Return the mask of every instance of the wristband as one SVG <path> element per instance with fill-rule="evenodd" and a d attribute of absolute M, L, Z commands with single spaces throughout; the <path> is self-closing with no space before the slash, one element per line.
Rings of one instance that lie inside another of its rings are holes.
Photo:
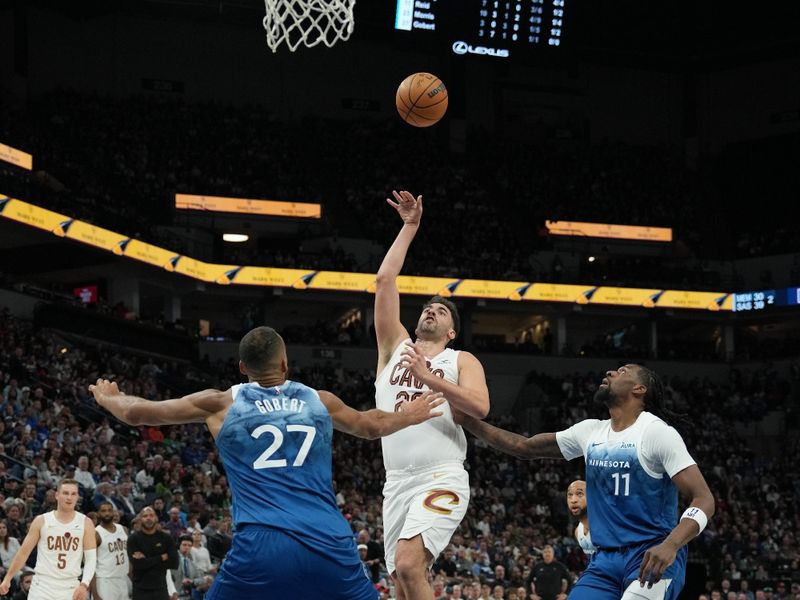
<path fill-rule="evenodd" d="M 698 524 L 699 528 L 698 535 L 703 532 L 707 524 L 708 519 L 705 513 L 698 507 L 691 506 L 685 510 L 685 512 L 681 515 L 681 519 L 689 519 L 693 520 Z"/>

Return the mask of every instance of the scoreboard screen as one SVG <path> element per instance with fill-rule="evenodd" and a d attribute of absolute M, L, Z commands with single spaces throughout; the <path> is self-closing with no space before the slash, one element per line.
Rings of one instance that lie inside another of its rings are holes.
<path fill-rule="evenodd" d="M 565 26 L 567 22 L 566 5 L 570 0 L 396 0 L 395 31 L 413 33 L 418 41 L 424 38 L 443 46 L 456 55 L 481 55 L 499 58 L 508 58 L 516 54 L 523 54 L 535 48 L 557 48 L 561 46 Z"/>
<path fill-rule="evenodd" d="M 763 290 L 738 293 L 734 294 L 733 301 L 733 310 L 736 312 L 754 312 L 766 310 L 773 308 L 800 305 L 800 288 L 795 287 L 777 290 Z"/>

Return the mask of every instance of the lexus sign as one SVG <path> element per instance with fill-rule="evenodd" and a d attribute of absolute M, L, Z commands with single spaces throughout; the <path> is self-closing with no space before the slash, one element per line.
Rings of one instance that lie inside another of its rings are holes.
<path fill-rule="evenodd" d="M 460 55 L 470 54 L 483 55 L 498 57 L 508 57 L 511 52 L 507 49 L 501 49 L 482 46 L 473 46 L 463 41 L 455 41 L 452 46 L 452 50 L 455 54 Z"/>

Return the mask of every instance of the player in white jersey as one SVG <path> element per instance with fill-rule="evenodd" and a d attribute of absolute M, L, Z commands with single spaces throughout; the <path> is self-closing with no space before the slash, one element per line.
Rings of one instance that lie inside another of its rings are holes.
<path fill-rule="evenodd" d="M 79 499 L 77 480 L 65 479 L 59 482 L 56 493 L 57 509 L 35 517 L 20 548 L 12 560 L 0 586 L 0 596 L 7 595 L 13 577 L 24 565 L 33 549 L 37 546 L 37 555 L 33 579 L 27 600 L 85 600 L 96 566 L 96 548 L 95 529 L 91 520 L 74 509 Z M 81 565 L 84 561 L 83 574 L 81 578 Z"/>
<path fill-rule="evenodd" d="M 98 510 L 99 525 L 96 529 L 97 555 L 97 565 L 95 577 L 91 584 L 91 589 L 93 600 L 129 600 L 130 596 L 128 591 L 129 573 L 129 564 L 127 556 L 127 546 L 128 532 L 126 528 L 114 522 L 114 514 L 115 508 L 111 502 L 105 501 L 100 503 Z"/>
<path fill-rule="evenodd" d="M 383 508 L 386 562 L 388 570 L 396 584 L 398 600 L 428 600 L 434 597 L 428 579 L 428 567 L 447 544 L 466 513 L 469 499 L 469 480 L 463 465 L 466 454 L 466 439 L 462 429 L 453 420 L 451 406 L 478 419 L 489 413 L 489 397 L 483 367 L 472 354 L 447 349 L 458 333 L 459 321 L 457 309 L 451 301 L 437 296 L 427 302 L 418 321 L 413 342 L 400 320 L 400 299 L 396 282 L 410 245 L 418 229 L 422 213 L 422 198 L 403 191 L 393 193 L 395 200 L 386 199 L 403 220 L 403 226 L 383 261 L 377 275 L 374 321 L 378 346 L 376 393 L 377 408 L 389 412 L 402 411 L 405 404 L 429 389 L 443 393 L 447 401 L 442 407 L 444 415 L 438 419 L 408 428 L 382 439 L 383 457 L 387 473 Z"/>
<path fill-rule="evenodd" d="M 498 428 L 469 416 L 455 415 L 464 427 L 495 448 L 521 458 L 564 458 L 568 460 L 583 456 L 586 463 L 587 508 L 593 543 L 597 549 L 589 565 L 570 593 L 569 600 L 676 600 L 684 584 L 688 542 L 702 532 L 715 510 L 714 498 L 700 470 L 688 451 L 679 433 L 665 421 L 674 415 L 664 407 L 663 386 L 657 374 L 641 365 L 627 364 L 616 370 L 608 370 L 594 397 L 607 406 L 610 418 L 606 420 L 587 419 L 556 433 L 540 433 L 529 438 Z M 678 493 L 689 500 L 689 506 L 681 515 L 678 511 Z"/>
<path fill-rule="evenodd" d="M 596 552 L 596 547 L 592 544 L 587 511 L 586 490 L 586 482 L 579 479 L 574 481 L 568 486 L 566 495 L 568 509 L 573 516 L 580 519 L 574 533 L 576 539 L 583 552 L 591 559 L 592 555 Z"/>

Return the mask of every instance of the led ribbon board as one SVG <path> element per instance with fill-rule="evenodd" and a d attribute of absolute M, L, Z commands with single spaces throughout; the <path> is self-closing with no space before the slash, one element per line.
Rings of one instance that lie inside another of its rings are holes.
<path fill-rule="evenodd" d="M 222 285 L 249 285 L 365 293 L 375 293 L 375 274 L 278 268 L 243 265 L 225 265 L 204 262 L 70 217 L 23 201 L 0 195 L 0 216 L 68 239 L 202 281 Z M 733 293 L 650 289 L 511 281 L 480 280 L 440 277 L 401 276 L 396 280 L 400 293 L 428 296 L 437 295 L 454 298 L 474 298 L 519 301 L 573 303 L 583 305 L 609 305 L 654 308 L 674 308 L 719 311 L 732 311 Z"/>

